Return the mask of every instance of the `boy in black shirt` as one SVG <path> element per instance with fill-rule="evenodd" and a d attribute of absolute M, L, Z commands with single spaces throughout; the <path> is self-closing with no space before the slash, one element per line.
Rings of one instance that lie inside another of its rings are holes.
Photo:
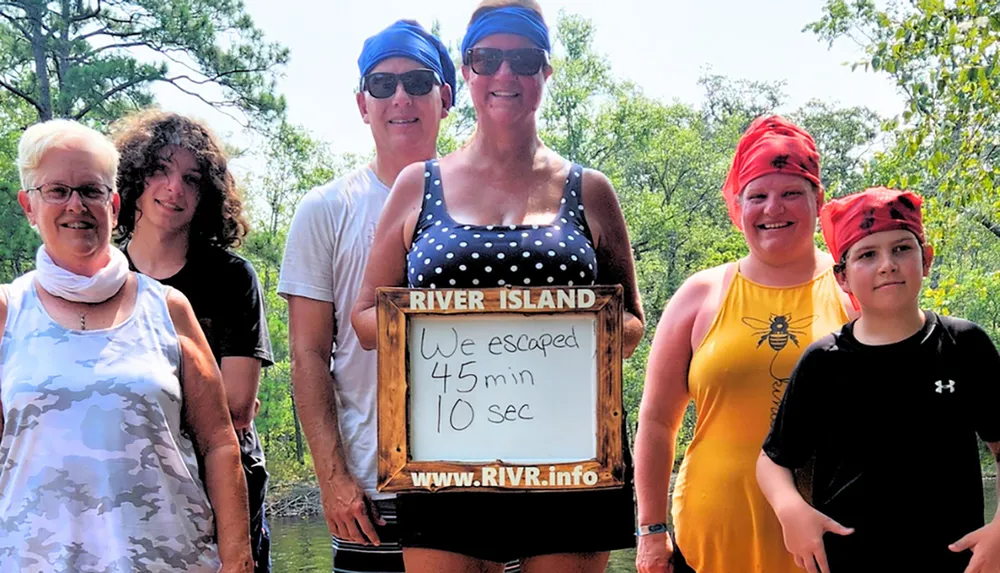
<path fill-rule="evenodd" d="M 918 303 L 922 280 L 930 269 L 934 251 L 924 243 L 919 195 L 877 187 L 824 205 L 821 215 L 824 237 L 836 261 L 837 280 L 860 308 L 862 317 L 810 346 L 798 362 L 757 465 L 758 483 L 782 524 L 786 546 L 801 567 L 813 573 L 854 573 L 892 571 L 943 573 L 1000 572 L 1000 519 L 984 526 L 982 481 L 976 435 L 986 441 L 995 457 L 1000 451 L 1000 356 L 985 332 L 972 322 L 920 310 Z M 812 505 L 807 504 L 795 486 L 792 471 L 812 463 Z"/>

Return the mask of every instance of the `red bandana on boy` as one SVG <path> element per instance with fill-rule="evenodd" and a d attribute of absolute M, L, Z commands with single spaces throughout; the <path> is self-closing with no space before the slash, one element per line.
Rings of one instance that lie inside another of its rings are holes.
<path fill-rule="evenodd" d="M 924 240 L 921 207 L 923 198 L 912 192 L 878 187 L 868 189 L 860 193 L 845 196 L 827 203 L 822 209 L 820 214 L 822 230 L 825 241 L 835 261 L 840 262 L 850 247 L 863 237 L 879 232 L 895 230 L 908 230 L 914 233 L 922 244 Z"/>
<path fill-rule="evenodd" d="M 722 190 L 732 222 L 742 230 L 738 197 L 747 184 L 759 177 L 773 173 L 785 173 L 802 176 L 816 185 L 822 198 L 819 157 L 814 140 L 808 132 L 779 116 L 766 116 L 755 119 L 739 141 L 730 170 Z"/>

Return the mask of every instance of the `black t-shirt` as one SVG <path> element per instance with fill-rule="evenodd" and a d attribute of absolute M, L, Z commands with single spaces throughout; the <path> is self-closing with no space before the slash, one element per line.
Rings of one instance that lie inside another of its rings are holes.
<path fill-rule="evenodd" d="M 158 281 L 177 289 L 187 297 L 218 363 L 225 357 L 257 357 L 265 367 L 273 364 L 262 289 L 258 278 L 251 264 L 240 256 L 218 247 L 191 248 L 186 265 L 174 275 Z M 131 270 L 136 271 L 125 245 L 122 249 L 128 259 Z"/>
<path fill-rule="evenodd" d="M 272 351 L 267 327 L 263 293 L 259 280 L 251 264 L 241 257 L 218 247 L 190 248 L 185 266 L 174 275 L 158 281 L 176 289 L 187 297 L 220 367 L 223 357 L 248 357 L 260 359 L 263 368 L 272 365 Z M 239 436 L 244 466 L 263 464 L 264 454 L 255 427 L 252 423 L 248 432 L 242 432 Z M 131 270 L 138 272 L 129 256 L 126 243 L 120 248 L 127 258 Z"/>
<path fill-rule="evenodd" d="M 926 325 L 912 337 L 891 345 L 871 346 L 859 343 L 853 334 L 854 321 L 811 345 L 803 354 L 794 371 L 763 451 L 777 464 L 794 470 L 813 463 L 812 494 L 813 507 L 855 532 L 847 536 L 827 534 L 824 539 L 832 573 L 891 571 L 963 572 L 972 552 L 952 553 L 947 546 L 984 524 L 983 494 L 977 435 L 986 442 L 1000 441 L 1000 356 L 986 333 L 974 323 L 925 311 Z"/>

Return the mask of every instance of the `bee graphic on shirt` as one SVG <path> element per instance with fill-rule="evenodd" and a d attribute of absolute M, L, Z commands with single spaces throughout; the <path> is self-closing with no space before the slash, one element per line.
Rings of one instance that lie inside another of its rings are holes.
<path fill-rule="evenodd" d="M 754 336 L 760 336 L 757 345 L 758 349 L 766 341 L 775 352 L 779 352 L 785 348 L 790 340 L 797 348 L 799 344 L 797 337 L 806 334 L 802 329 L 812 324 L 816 317 L 812 316 L 794 320 L 791 314 L 783 315 L 770 314 L 768 321 L 766 321 L 751 317 L 742 317 L 742 322 L 748 326 L 755 329 Z"/>

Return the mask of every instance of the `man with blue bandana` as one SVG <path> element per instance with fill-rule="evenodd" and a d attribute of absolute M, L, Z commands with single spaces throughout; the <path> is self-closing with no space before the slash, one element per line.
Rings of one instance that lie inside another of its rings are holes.
<path fill-rule="evenodd" d="M 443 43 L 413 21 L 398 21 L 367 40 L 358 59 L 360 81 L 356 99 L 362 120 L 370 126 L 377 150 L 373 162 L 310 191 L 301 201 L 288 234 L 278 291 L 289 303 L 289 340 L 296 408 L 311 449 L 321 492 L 325 517 L 333 537 L 334 572 L 403 572 L 404 568 L 396 531 L 396 510 L 393 496 L 376 492 L 377 441 L 376 352 L 362 350 L 350 322 L 350 313 L 359 289 L 380 213 L 398 174 L 408 164 L 434 158 L 440 120 L 447 115 L 456 91 L 455 68 Z"/>

